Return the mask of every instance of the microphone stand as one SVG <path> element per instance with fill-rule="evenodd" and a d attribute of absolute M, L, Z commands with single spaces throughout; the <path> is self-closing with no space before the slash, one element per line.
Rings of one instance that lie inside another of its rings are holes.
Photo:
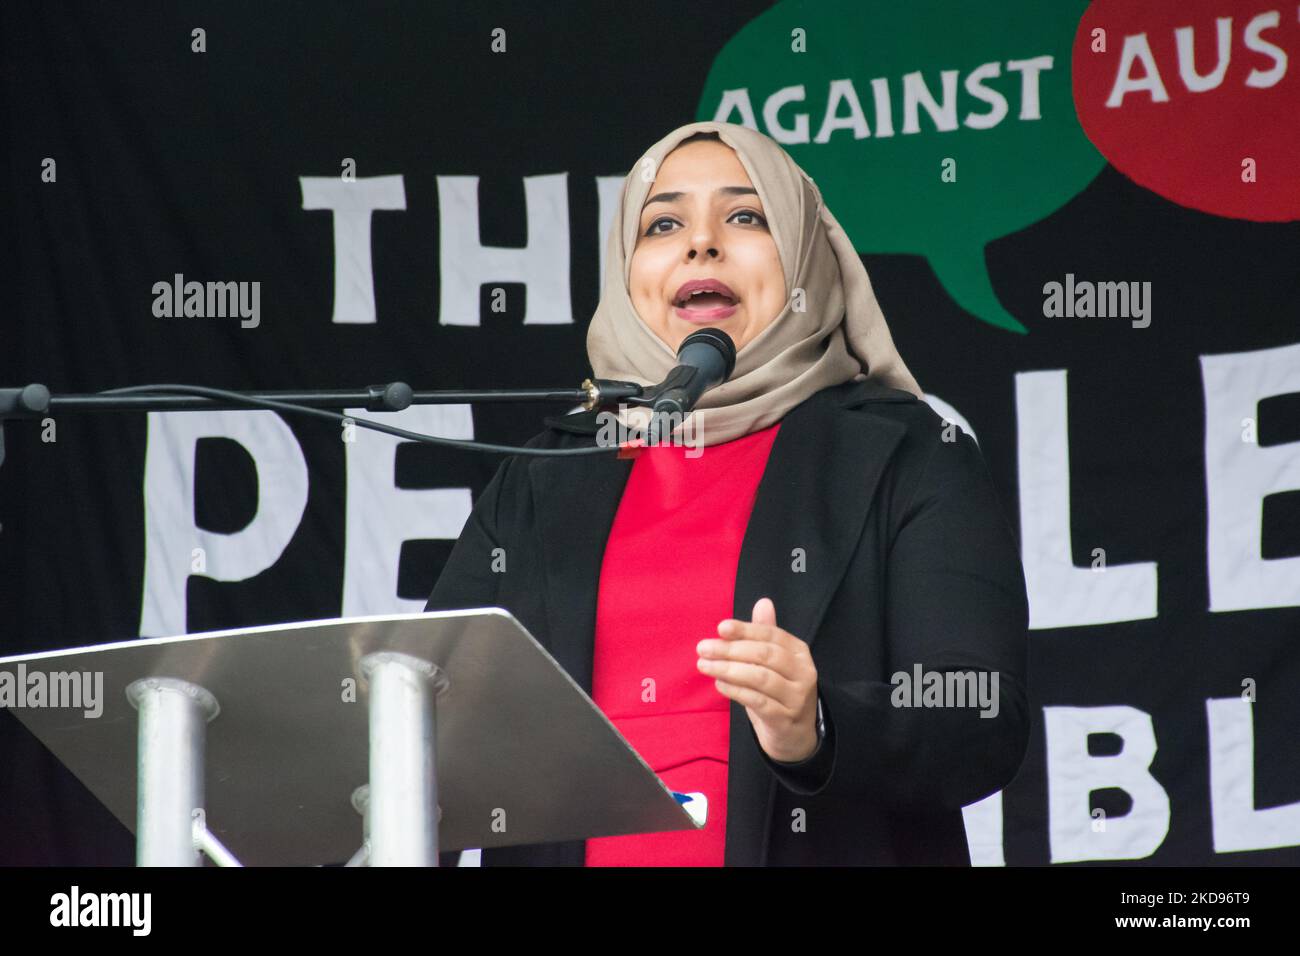
<path fill-rule="evenodd" d="M 497 452 L 542 455 L 586 454 L 614 450 L 610 448 L 544 449 L 514 447 L 428 436 L 365 419 L 355 419 L 333 410 L 357 406 L 373 412 L 398 412 L 413 405 L 482 402 L 514 402 L 547 401 L 580 403 L 587 411 L 619 401 L 640 405 L 652 402 L 655 396 L 638 383 L 587 378 L 578 389 L 554 389 L 414 390 L 403 381 L 371 386 L 358 390 L 335 390 L 240 392 L 190 385 L 142 385 L 88 394 L 53 395 L 45 385 L 33 384 L 18 388 L 0 388 L 0 421 L 46 418 L 61 412 L 107 412 L 198 411 L 258 408 L 299 413 L 341 422 L 345 421 L 411 440 Z M 3 430 L 0 430 L 0 464 L 4 458 Z"/>

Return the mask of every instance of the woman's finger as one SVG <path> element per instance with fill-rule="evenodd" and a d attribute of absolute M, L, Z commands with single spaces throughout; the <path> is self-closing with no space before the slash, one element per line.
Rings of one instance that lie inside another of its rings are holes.
<path fill-rule="evenodd" d="M 788 680 L 793 681 L 816 672 L 811 668 L 811 659 L 794 653 L 785 646 L 768 641 L 707 639 L 697 643 L 697 654 L 706 659 L 727 660 L 750 663 L 768 667 Z"/>
<path fill-rule="evenodd" d="M 719 692 L 736 701 L 763 720 L 771 720 L 781 717 L 792 719 L 796 716 L 779 701 L 753 688 L 718 679 L 714 684 Z"/>
<path fill-rule="evenodd" d="M 747 622 L 732 618 L 719 622 L 718 633 L 721 638 L 730 640 L 739 639 L 768 641 L 789 647 L 795 642 L 802 643 L 798 638 L 776 625 L 764 623 Z"/>
<path fill-rule="evenodd" d="M 799 684 L 786 678 L 769 668 L 760 665 L 735 661 L 700 658 L 697 664 L 698 669 L 706 675 L 733 685 L 749 689 L 773 700 L 783 710 L 794 716 L 799 713 L 804 695 Z"/>

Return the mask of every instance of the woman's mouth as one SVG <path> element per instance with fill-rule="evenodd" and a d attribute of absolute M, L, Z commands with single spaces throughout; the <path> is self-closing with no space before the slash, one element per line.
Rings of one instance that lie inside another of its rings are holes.
<path fill-rule="evenodd" d="M 704 323 L 727 318 L 736 312 L 738 305 L 734 297 L 721 291 L 699 290 L 679 297 L 674 304 L 674 311 L 679 318 L 696 323 Z"/>
<path fill-rule="evenodd" d="M 678 317 L 692 322 L 703 323 L 715 321 L 727 318 L 734 314 L 739 307 L 733 304 L 725 305 L 713 306 L 697 306 L 675 307 L 674 312 Z"/>

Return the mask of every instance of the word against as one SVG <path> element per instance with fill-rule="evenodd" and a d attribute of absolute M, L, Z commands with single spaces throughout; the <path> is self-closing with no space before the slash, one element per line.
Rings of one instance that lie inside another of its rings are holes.
<path fill-rule="evenodd" d="M 890 681 L 895 688 L 891 695 L 891 703 L 894 707 L 959 708 L 980 706 L 980 718 L 996 718 L 1000 708 L 999 685 L 999 671 L 923 671 L 921 664 L 913 664 L 912 672 L 900 671 L 893 674 Z"/>
<path fill-rule="evenodd" d="M 260 282 L 185 282 L 182 274 L 177 273 L 171 284 L 160 280 L 151 288 L 154 295 L 153 316 L 166 318 L 181 317 L 219 318 L 241 317 L 241 328 L 256 328 L 260 323 Z"/>
<path fill-rule="evenodd" d="M 83 708 L 84 716 L 91 719 L 101 717 L 103 709 L 103 672 L 57 672 L 27 671 L 26 663 L 18 663 L 16 673 L 0 670 L 0 709 L 61 708 Z"/>
<path fill-rule="evenodd" d="M 987 83 L 1000 76 L 1002 65 L 995 60 L 977 66 L 967 74 L 962 84 L 967 96 L 988 108 L 980 112 L 969 111 L 959 120 L 958 91 L 959 69 L 940 70 L 940 93 L 937 99 L 919 70 L 901 77 L 902 120 L 901 131 L 904 135 L 922 133 L 919 112 L 924 109 L 936 131 L 955 131 L 960 125 L 980 131 L 1000 125 L 1010 112 L 1006 95 Z M 861 106 L 860 95 L 853 79 L 845 78 L 830 82 L 822 112 L 823 121 L 812 143 L 828 143 L 835 130 L 849 129 L 857 140 L 874 135 Z M 762 106 L 765 126 L 772 138 L 783 144 L 809 143 L 809 113 L 793 113 L 794 125 L 788 128 L 779 121 L 779 115 L 789 102 L 803 103 L 807 97 L 804 84 L 781 88 L 767 97 Z M 1054 58 L 1049 55 L 1005 62 L 1007 74 L 1020 73 L 1018 119 L 1024 121 L 1040 120 L 1039 73 L 1053 68 Z M 870 79 L 875 138 L 895 136 L 893 96 L 887 77 Z M 748 89 L 724 90 L 713 121 L 734 122 L 758 129 Z M 739 119 L 730 119 L 733 112 L 739 113 Z"/>
<path fill-rule="evenodd" d="M 51 898 L 50 925 L 57 927 L 132 927 L 134 936 L 148 936 L 151 930 L 151 892 L 124 893 L 93 893 L 81 894 L 77 885 L 73 885 L 69 893 L 56 893 Z"/>
<path fill-rule="evenodd" d="M 1133 328 L 1147 328 L 1150 324 L 1151 282 L 1106 282 L 1096 283 L 1086 280 L 1076 283 L 1072 273 L 1067 273 L 1065 284 L 1053 281 L 1042 286 L 1044 295 L 1043 316 L 1051 318 L 1068 317 L 1131 318 Z"/>

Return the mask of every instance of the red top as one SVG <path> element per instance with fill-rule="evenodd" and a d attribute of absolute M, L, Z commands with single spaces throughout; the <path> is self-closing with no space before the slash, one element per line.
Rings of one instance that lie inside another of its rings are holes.
<path fill-rule="evenodd" d="M 671 791 L 704 793 L 709 804 L 705 829 L 595 838 L 587 841 L 586 866 L 720 866 L 724 864 L 730 701 L 696 665 L 698 641 L 717 637 L 717 623 L 734 615 L 735 580 L 740 551 L 761 476 L 781 422 L 722 444 L 696 449 L 660 445 L 638 449 L 606 546 L 599 583 L 593 665 L 593 700 Z"/>

